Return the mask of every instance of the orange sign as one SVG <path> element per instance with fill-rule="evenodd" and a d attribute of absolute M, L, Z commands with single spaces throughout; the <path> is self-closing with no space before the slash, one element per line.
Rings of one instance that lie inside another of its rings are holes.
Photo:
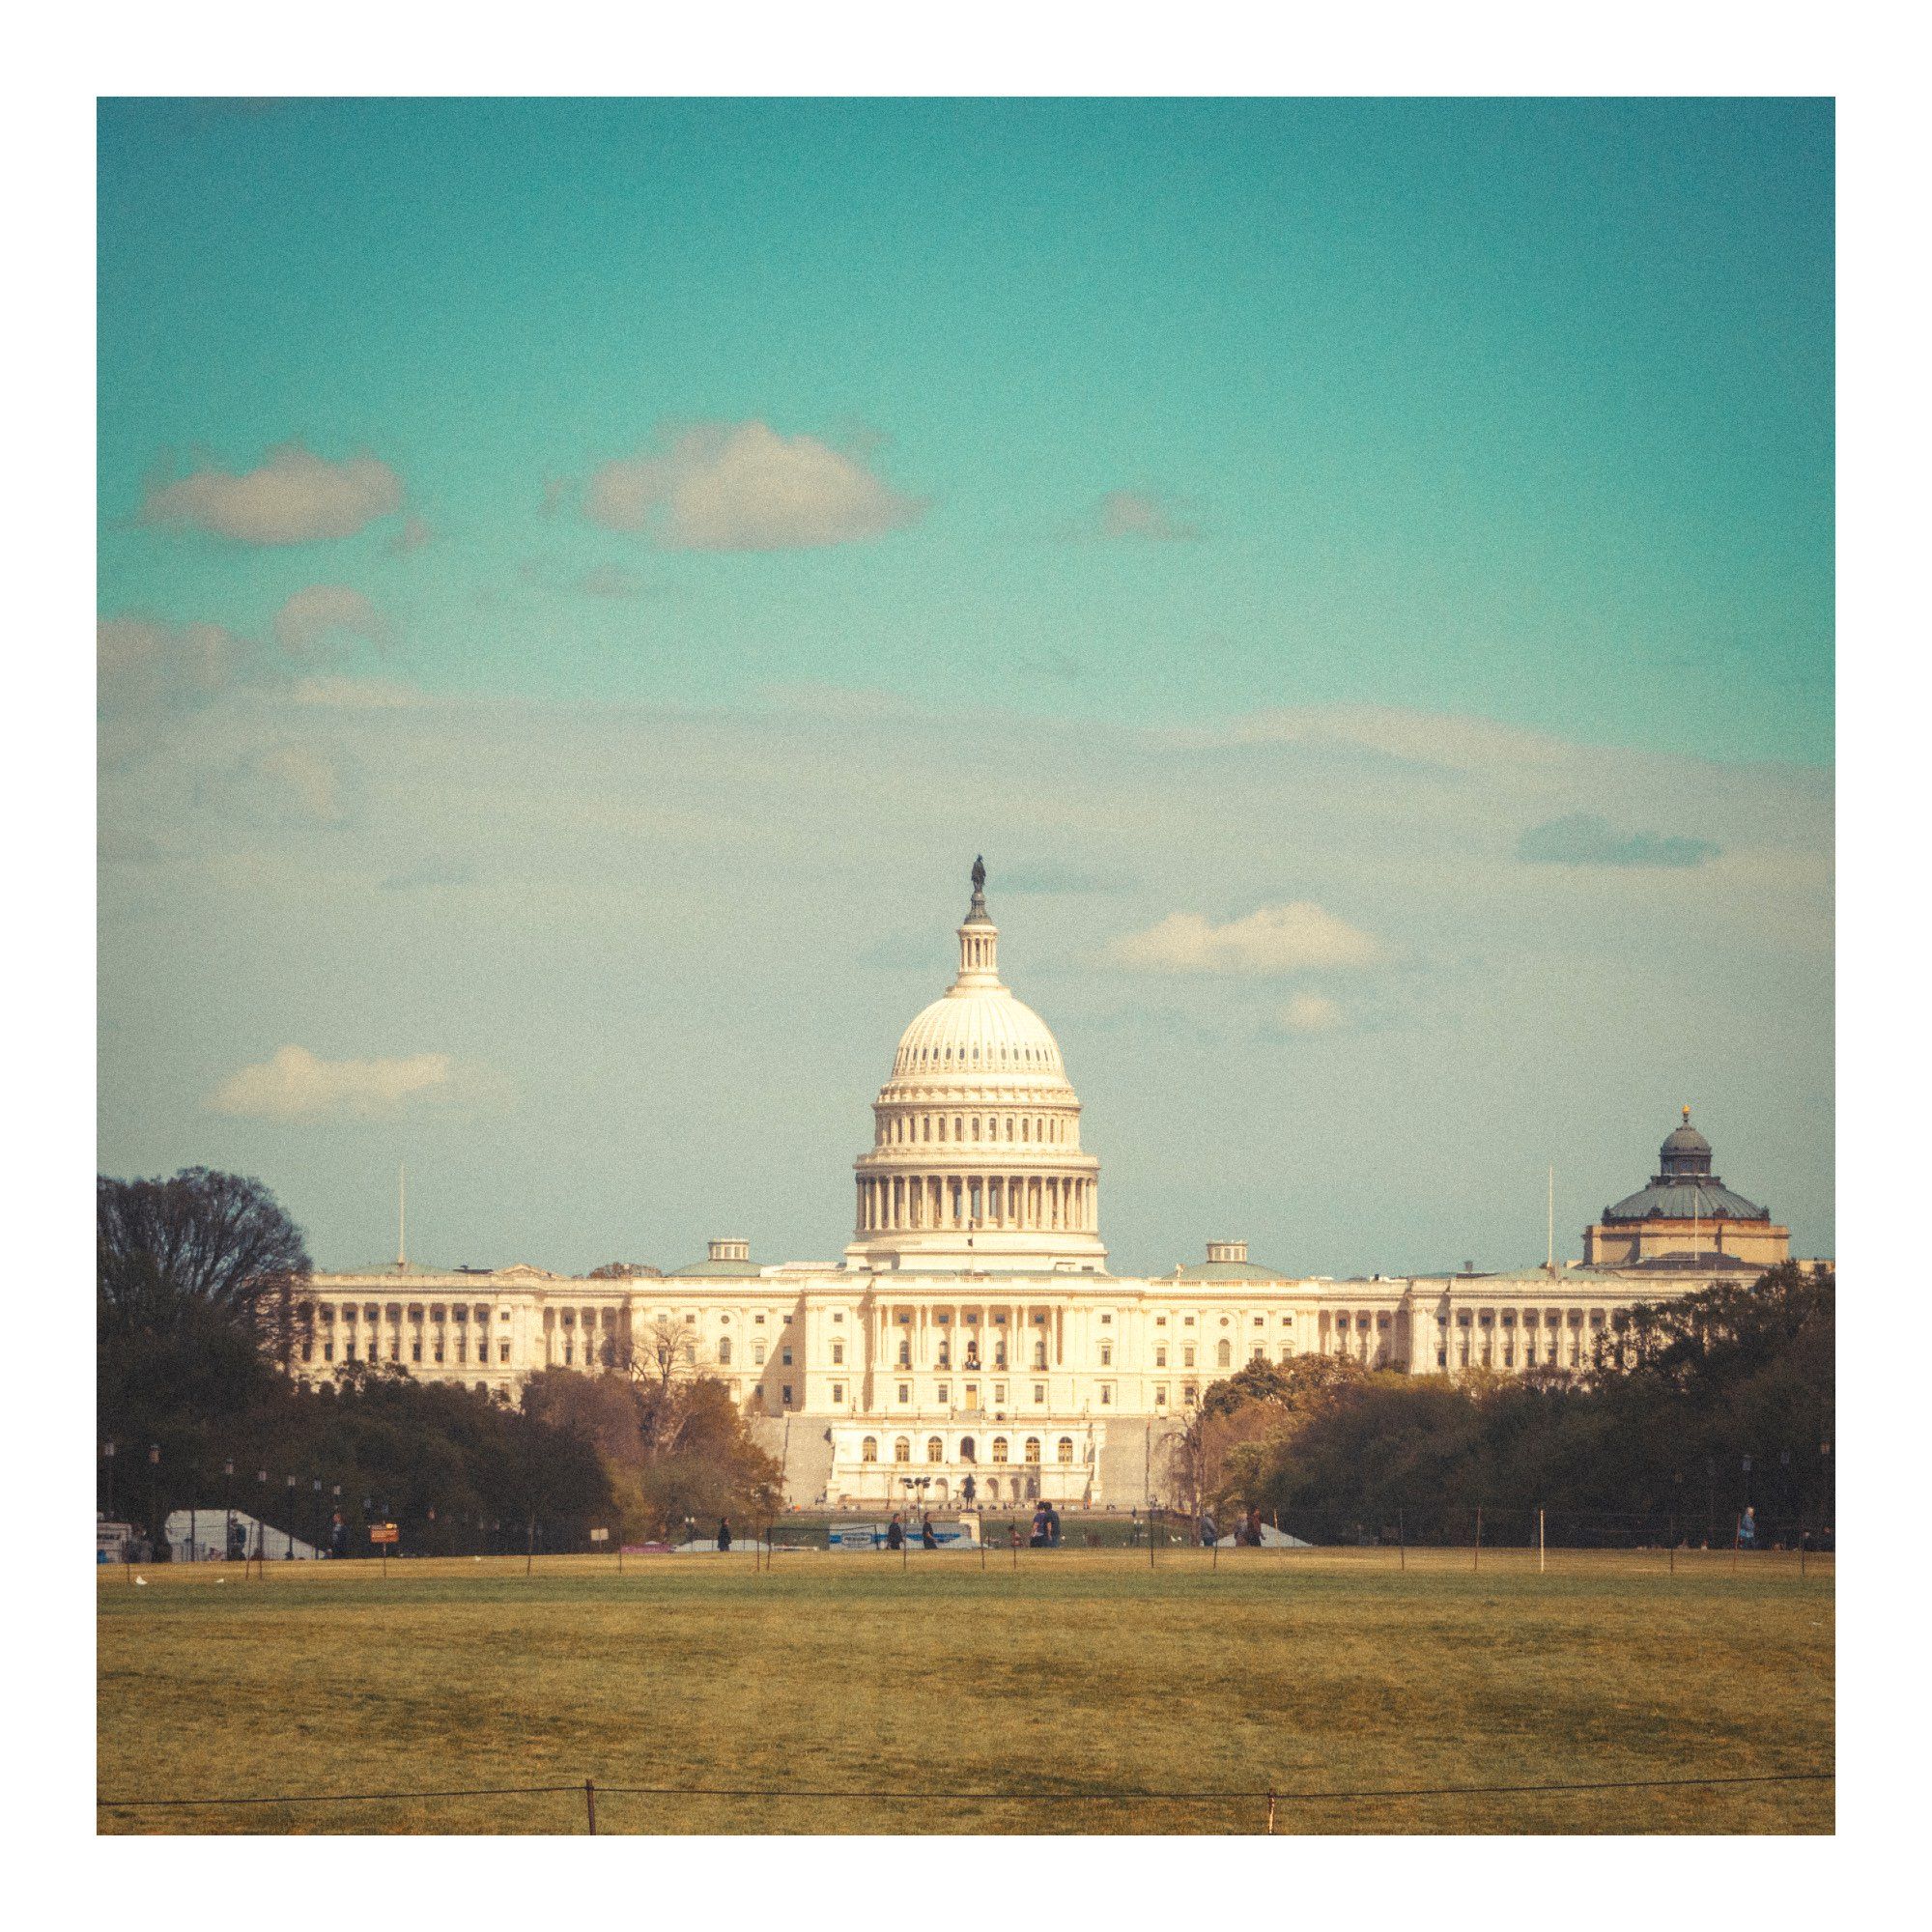
<path fill-rule="evenodd" d="M 369 1525 L 369 1534 L 372 1544 L 396 1544 L 399 1540 L 398 1526 L 392 1522 Z"/>

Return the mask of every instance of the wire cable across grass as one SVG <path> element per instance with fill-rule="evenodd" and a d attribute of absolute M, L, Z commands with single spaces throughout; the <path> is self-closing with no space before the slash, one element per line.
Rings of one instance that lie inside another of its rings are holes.
<path fill-rule="evenodd" d="M 955 1788 L 923 1790 L 668 1784 L 600 1784 L 594 1779 L 508 1787 L 469 1787 L 439 1790 L 225 1796 L 181 1799 L 97 1799 L 98 1809 L 114 1812 L 332 1804 L 399 1803 L 526 1795 L 577 1795 L 584 1799 L 588 1833 L 595 1834 L 597 1796 L 662 1797 L 735 1800 L 827 1802 L 1224 1804 L 1265 1804 L 1264 1833 L 1273 1833 L 1278 1806 L 1343 1802 L 1394 1802 L 1431 1798 L 1587 1793 L 1695 1787 L 1729 1787 L 1834 1781 L 1835 1772 L 1811 1770 L 1758 1774 L 1720 1774 L 1643 1778 L 1297 1791 L 1269 1789 L 1006 1789 Z"/>

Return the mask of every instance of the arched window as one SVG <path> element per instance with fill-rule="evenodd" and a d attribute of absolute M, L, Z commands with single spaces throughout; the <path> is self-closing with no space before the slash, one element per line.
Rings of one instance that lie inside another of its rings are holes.
<path fill-rule="evenodd" d="M 1031 1143 L 1031 1122 L 1027 1119 L 1022 1119 L 1020 1139 L 1024 1143 Z"/>
<path fill-rule="evenodd" d="M 994 1463 L 1006 1463 L 1009 1459 L 1009 1439 L 1002 1435 L 994 1437 L 991 1448 L 991 1459 Z"/>
<path fill-rule="evenodd" d="M 959 1447 L 959 1460 L 964 1463 L 971 1463 L 977 1460 L 977 1446 L 975 1438 L 971 1435 L 962 1438 Z"/>
<path fill-rule="evenodd" d="M 1064 1436 L 1057 1442 L 1057 1460 L 1062 1464 L 1069 1464 L 1073 1462 L 1074 1446 L 1072 1438 Z"/>
<path fill-rule="evenodd" d="M 1041 1443 L 1038 1437 L 1028 1437 L 1024 1445 L 1024 1462 L 1029 1464 L 1038 1464 L 1041 1459 Z"/>
<path fill-rule="evenodd" d="M 931 1464 L 945 1461 L 943 1440 L 937 1436 L 932 1436 L 927 1439 L 925 1461 Z"/>
<path fill-rule="evenodd" d="M 894 1461 L 897 1463 L 909 1463 L 911 1459 L 911 1444 L 909 1438 L 902 1436 L 895 1438 L 894 1448 Z"/>
<path fill-rule="evenodd" d="M 947 1141 L 947 1122 L 946 1117 L 940 1116 L 938 1124 L 939 1128 L 938 1139 L 942 1142 Z"/>
<path fill-rule="evenodd" d="M 1230 1340 L 1224 1339 L 1217 1344 L 1217 1366 L 1225 1368 L 1231 1366 L 1232 1356 L 1232 1346 Z"/>
<path fill-rule="evenodd" d="M 718 1360 L 721 1365 L 729 1365 L 732 1359 L 732 1343 L 729 1335 L 721 1338 L 718 1344 Z"/>
<path fill-rule="evenodd" d="M 876 1437 L 869 1435 L 863 1438 L 861 1452 L 862 1462 L 868 1463 L 876 1463 L 878 1459 L 878 1441 Z"/>

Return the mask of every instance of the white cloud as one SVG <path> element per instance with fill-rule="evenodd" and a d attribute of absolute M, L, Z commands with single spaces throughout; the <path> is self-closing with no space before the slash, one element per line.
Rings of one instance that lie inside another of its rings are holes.
<path fill-rule="evenodd" d="M 1342 1023 L 1343 1011 L 1338 1003 L 1328 996 L 1310 992 L 1300 992 L 1292 997 L 1279 1014 L 1279 1024 L 1283 1030 L 1295 1033 L 1313 1033 L 1332 1030 Z"/>
<path fill-rule="evenodd" d="M 258 469 L 239 473 L 210 468 L 149 488 L 140 510 L 140 522 L 201 528 L 235 541 L 262 545 L 288 545 L 353 535 L 376 519 L 395 513 L 402 505 L 402 484 L 394 470 L 375 457 L 363 453 L 335 464 L 295 442 L 272 450 Z"/>
<path fill-rule="evenodd" d="M 1263 907 L 1247 916 L 1217 926 L 1199 914 L 1176 912 L 1147 930 L 1117 939 L 1109 952 L 1116 965 L 1159 972 L 1229 974 L 1267 978 L 1305 970 L 1357 967 L 1373 964 L 1384 955 L 1378 941 L 1309 900 Z"/>
<path fill-rule="evenodd" d="M 662 548 L 721 551 L 762 551 L 830 546 L 873 538 L 919 521 L 925 503 L 894 490 L 855 457 L 808 435 L 782 437 L 759 420 L 736 424 L 705 423 L 687 428 L 655 450 L 604 464 L 589 476 L 582 506 L 585 519 L 608 527 L 651 534 Z"/>
<path fill-rule="evenodd" d="M 1241 720 L 1233 732 L 1236 742 L 1353 747 L 1403 762 L 1473 773 L 1500 768 L 1548 768 L 1574 761 L 1577 748 L 1557 739 L 1484 718 L 1359 705 L 1340 705 L 1269 711 Z"/>
<path fill-rule="evenodd" d="M 1180 542 L 1196 540 L 1202 535 L 1198 526 L 1178 521 L 1164 498 L 1154 494 L 1141 491 L 1115 491 L 1102 497 L 1095 510 L 1093 526 L 1102 538 L 1157 542 Z"/>
<path fill-rule="evenodd" d="M 296 657 L 306 657 L 329 639 L 339 637 L 358 638 L 383 648 L 390 639 L 387 620 L 372 600 L 359 591 L 339 584 L 314 584 L 293 593 L 272 619 L 272 633 L 284 651 Z"/>
<path fill-rule="evenodd" d="M 452 1056 L 435 1052 L 395 1059 L 326 1061 L 295 1043 L 281 1047 L 268 1062 L 242 1067 L 226 1079 L 206 1103 L 211 1111 L 231 1117 L 295 1122 L 333 1119 L 367 1120 L 389 1118 L 418 1104 L 451 1102 L 459 1085 Z"/>

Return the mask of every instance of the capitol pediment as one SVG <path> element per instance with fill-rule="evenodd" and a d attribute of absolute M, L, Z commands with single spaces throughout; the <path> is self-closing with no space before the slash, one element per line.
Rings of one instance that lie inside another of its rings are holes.
<path fill-rule="evenodd" d="M 493 1271 L 497 1280 L 508 1282 L 527 1282 L 550 1281 L 560 1278 L 553 1272 L 524 1262 Z"/>

